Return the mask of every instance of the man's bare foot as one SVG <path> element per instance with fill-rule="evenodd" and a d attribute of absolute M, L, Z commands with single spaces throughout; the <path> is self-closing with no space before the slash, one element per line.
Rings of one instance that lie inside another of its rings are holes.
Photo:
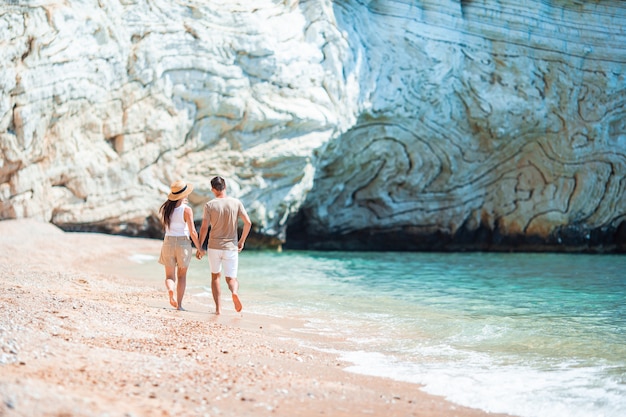
<path fill-rule="evenodd" d="M 235 308 L 236 311 L 239 312 L 242 310 L 242 304 L 237 294 L 232 294 L 232 297 Z"/>
<path fill-rule="evenodd" d="M 169 297 L 169 301 L 171 306 L 178 309 L 178 304 L 175 298 L 174 297 L 174 291 L 170 290 L 168 290 Z"/>

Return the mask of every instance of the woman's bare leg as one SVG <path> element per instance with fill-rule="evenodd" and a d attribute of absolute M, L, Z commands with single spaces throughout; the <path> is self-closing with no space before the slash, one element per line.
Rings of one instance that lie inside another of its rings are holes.
<path fill-rule="evenodd" d="M 165 284 L 168 291 L 169 301 L 172 307 L 178 308 L 178 303 L 174 297 L 174 293 L 176 284 L 176 277 L 175 273 L 176 269 L 175 267 L 171 267 L 165 266 L 165 273 L 166 277 L 165 280 Z"/>
<path fill-rule="evenodd" d="M 178 268 L 177 273 L 177 301 L 178 309 L 182 311 L 182 301 L 185 293 L 186 285 L 186 275 L 188 268 Z"/>

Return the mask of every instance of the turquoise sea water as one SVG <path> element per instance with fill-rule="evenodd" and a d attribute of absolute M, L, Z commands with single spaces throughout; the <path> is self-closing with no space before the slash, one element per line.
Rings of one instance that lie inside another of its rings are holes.
<path fill-rule="evenodd" d="M 307 324 L 296 332 L 342 337 L 346 341 L 315 348 L 334 352 L 352 365 L 348 371 L 391 378 L 423 384 L 426 392 L 441 395 L 456 403 L 493 412 L 502 412 L 524 417 L 621 417 L 626 415 L 626 255 L 440 253 L 258 252 L 245 250 L 240 257 L 241 292 L 247 311 L 272 316 L 300 318 Z M 190 268 L 190 287 L 196 286 L 195 291 L 209 292 L 208 266 L 196 267 Z"/>

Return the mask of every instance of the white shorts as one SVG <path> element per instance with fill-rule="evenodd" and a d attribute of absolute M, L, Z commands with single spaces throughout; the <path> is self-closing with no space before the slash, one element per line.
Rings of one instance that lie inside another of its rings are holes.
<path fill-rule="evenodd" d="M 207 252 L 211 273 L 216 274 L 222 272 L 222 265 L 224 268 L 224 273 L 226 277 L 233 278 L 237 278 L 238 266 L 238 251 L 234 250 L 221 250 L 208 248 Z"/>

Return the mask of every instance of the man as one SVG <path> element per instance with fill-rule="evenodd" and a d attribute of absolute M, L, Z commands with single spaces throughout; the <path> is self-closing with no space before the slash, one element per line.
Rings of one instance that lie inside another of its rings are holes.
<path fill-rule="evenodd" d="M 238 295 L 238 289 L 239 285 L 237 280 L 238 262 L 238 253 L 242 251 L 247 237 L 251 228 L 251 221 L 241 201 L 226 195 L 226 184 L 224 179 L 218 176 L 211 180 L 212 191 L 216 198 L 206 203 L 204 207 L 203 219 L 200 231 L 200 243 L 203 244 L 208 232 L 209 236 L 207 251 L 211 272 L 211 285 L 212 293 L 216 307 L 216 314 L 221 314 L 220 295 L 221 297 L 220 277 L 223 266 L 227 284 L 232 294 L 232 299 L 237 312 L 242 311 L 242 305 Z M 242 219 L 244 225 L 241 237 L 238 240 L 238 219 Z M 205 254 L 201 247 L 197 251 L 196 256 L 199 260 Z M 209 225 L 211 229 L 209 234 Z"/>

